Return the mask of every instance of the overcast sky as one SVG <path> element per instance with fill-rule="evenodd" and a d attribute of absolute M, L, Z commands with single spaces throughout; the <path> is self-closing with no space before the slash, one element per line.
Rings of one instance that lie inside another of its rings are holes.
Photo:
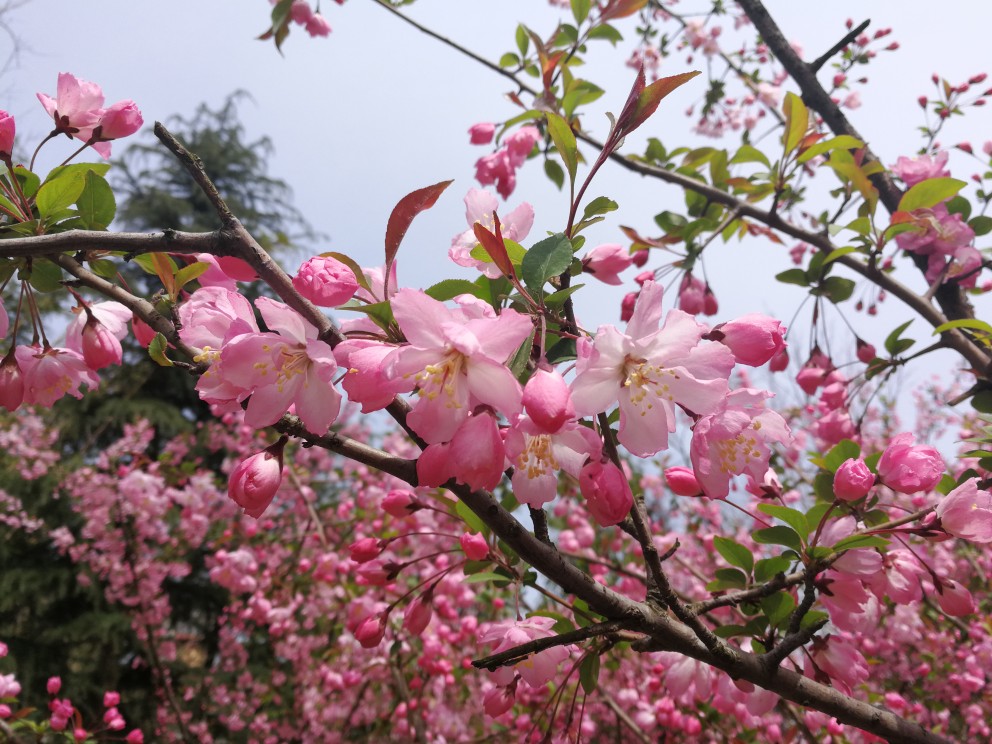
<path fill-rule="evenodd" d="M 335 31 L 327 39 L 310 39 L 297 28 L 286 44 L 284 57 L 255 37 L 267 27 L 268 3 L 263 0 L 171 0 L 162 4 L 127 0 L 29 0 L 9 14 L 9 25 L 22 41 L 20 56 L 2 72 L 0 107 L 16 115 L 20 142 L 35 142 L 50 128 L 35 92 L 54 94 L 58 72 L 67 71 L 102 85 L 109 102 L 132 97 L 143 110 L 146 123 L 192 112 L 202 101 L 217 107 L 233 90 L 246 89 L 254 100 L 241 105 L 242 118 L 251 136 L 269 135 L 275 146 L 271 175 L 292 185 L 297 206 L 328 241 L 312 248 L 349 253 L 366 266 L 381 263 L 385 221 L 395 201 L 413 189 L 450 178 L 456 181 L 434 209 L 418 218 L 400 250 L 400 283 L 425 286 L 453 273 L 446 257 L 451 237 L 466 228 L 462 198 L 473 184 L 474 160 L 489 150 L 469 145 L 466 130 L 474 122 L 507 118 L 515 109 L 503 98 L 509 82 L 404 24 L 369 0 L 349 0 L 343 7 L 326 0 L 322 9 Z M 866 71 L 871 81 L 852 119 L 886 163 L 920 148 L 918 95 L 931 92 L 929 77 L 934 71 L 958 82 L 988 66 L 987 41 L 992 22 L 992 2 L 931 2 L 867 3 L 851 0 L 814 3 L 779 0 L 766 3 L 790 38 L 802 45 L 806 59 L 815 58 L 845 34 L 844 19 L 864 20 L 867 5 L 873 11 L 871 30 L 892 25 L 901 51 L 881 55 Z M 544 36 L 554 28 L 559 13 L 541 0 L 422 0 L 403 11 L 493 60 L 513 47 L 513 28 L 522 19 Z M 803 293 L 780 285 L 755 291 L 749 266 L 787 268 L 790 262 L 782 247 L 732 244 L 707 253 L 707 270 L 721 303 L 721 318 L 757 310 L 790 319 Z M 684 207 L 679 191 L 608 166 L 592 190 L 620 201 L 621 210 L 590 233 L 590 243 L 625 242 L 617 227 L 623 223 L 654 235 L 653 214 Z M 600 43 L 582 73 L 610 91 L 583 125 L 602 135 L 608 124 L 601 112 L 620 108 L 634 73 L 623 64 L 627 54 Z M 507 202 L 510 208 L 526 198 L 538 212 L 531 240 L 564 226 L 568 201 L 544 178 L 539 160 L 521 170 L 517 191 Z M 705 92 L 702 83 L 676 91 L 643 131 L 675 143 L 688 128 L 682 112 Z M 580 316 L 589 325 L 616 320 L 620 292 L 599 286 Z M 984 110 L 954 126 L 944 141 L 948 144 L 971 139 L 977 148 L 992 135 Z M 53 165 L 71 150 L 62 140 L 47 146 L 45 165 Z M 663 66 L 664 75 L 685 71 L 685 63 L 676 56 Z M 966 179 L 977 167 L 962 159 L 955 174 Z M 899 309 L 891 318 L 899 323 L 911 316 Z"/>

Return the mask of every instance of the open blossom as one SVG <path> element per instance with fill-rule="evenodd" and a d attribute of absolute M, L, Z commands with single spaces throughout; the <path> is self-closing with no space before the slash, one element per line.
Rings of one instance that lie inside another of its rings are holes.
<path fill-rule="evenodd" d="M 454 238 L 449 249 L 449 258 L 458 265 L 478 269 L 490 278 L 497 278 L 502 275 L 494 263 L 480 260 L 471 256 L 471 251 L 478 243 L 473 227 L 477 223 L 492 233 L 496 230 L 493 215 L 498 209 L 498 200 L 488 191 L 473 188 L 468 191 L 464 199 L 466 208 L 465 217 L 470 228 Z M 519 243 L 525 239 L 533 226 L 534 218 L 533 206 L 525 202 L 500 218 L 501 233 L 504 238 Z"/>
<path fill-rule="evenodd" d="M 522 165 L 541 137 L 539 130 L 533 126 L 524 126 L 506 138 L 504 146 L 496 152 L 479 159 L 476 164 L 476 178 L 482 186 L 495 184 L 497 192 L 505 199 L 513 192 L 516 182 L 515 170 Z"/>
<path fill-rule="evenodd" d="M 539 638 L 551 637 L 555 635 L 553 629 L 555 619 L 543 616 L 535 616 L 523 620 L 498 622 L 484 626 L 479 635 L 479 643 L 496 643 L 493 653 L 498 653 Z M 515 672 L 530 686 L 537 687 L 544 685 L 554 677 L 560 664 L 570 655 L 566 647 L 555 646 L 526 657 L 512 667 L 502 667 L 491 673 L 498 684 L 505 686 L 511 683 Z"/>
<path fill-rule="evenodd" d="M 98 370 L 110 365 L 121 363 L 123 353 L 121 341 L 128 333 L 127 323 L 132 319 L 132 312 L 119 302 L 107 301 L 93 304 L 85 308 L 81 308 L 66 330 L 66 346 L 81 355 L 92 370 Z"/>
<path fill-rule="evenodd" d="M 283 450 L 287 439 L 283 436 L 277 443 L 254 455 L 240 462 L 232 472 L 229 481 L 228 496 L 239 506 L 244 509 L 246 515 L 258 519 L 271 502 L 281 483 L 283 462 Z"/>
<path fill-rule="evenodd" d="M 908 188 L 921 182 L 929 179 L 949 176 L 950 172 L 946 168 L 949 154 L 945 151 L 941 151 L 934 156 L 926 154 L 911 158 L 900 156 L 895 164 L 891 166 L 892 172 L 904 181 Z"/>
<path fill-rule="evenodd" d="M 787 443 L 791 438 L 791 433 L 783 418 L 776 412 L 764 407 L 764 402 L 772 393 L 745 388 L 733 391 L 727 397 L 718 411 L 700 418 L 693 427 L 690 455 L 695 474 L 706 496 L 713 498 L 725 498 L 729 493 L 729 481 L 732 476 L 746 473 L 760 483 L 766 473 L 771 452 L 769 445 L 773 442 Z"/>
<path fill-rule="evenodd" d="M 671 310 L 660 330 L 662 287 L 653 282 L 645 282 L 624 335 L 612 326 L 601 326 L 593 342 L 580 344 L 577 366 L 578 374 L 572 385 L 572 398 L 578 416 L 594 415 L 607 410 L 619 401 L 620 414 L 619 441 L 632 453 L 639 456 L 650 456 L 667 447 L 669 433 L 675 431 L 675 407 L 680 406 L 697 414 L 705 414 L 718 409 L 727 394 L 727 379 L 733 366 L 733 355 L 721 344 L 700 341 L 707 329 L 681 310 Z"/>
<path fill-rule="evenodd" d="M 88 390 L 97 388 L 100 380 L 86 363 L 81 354 L 66 348 L 17 346 L 15 352 L 17 364 L 24 381 L 24 402 L 49 407 L 66 394 L 81 398 L 80 386 L 85 384 Z"/>
<path fill-rule="evenodd" d="M 954 536 L 977 543 L 992 543 L 992 494 L 987 490 L 979 490 L 977 486 L 978 478 L 970 478 L 946 495 L 937 506 L 936 513 L 944 530 Z"/>
<path fill-rule="evenodd" d="M 245 423 L 260 428 L 271 425 L 292 408 L 309 430 L 322 435 L 337 417 L 342 397 L 333 384 L 337 366 L 331 347 L 318 339 L 316 329 L 285 304 L 263 297 L 255 301 L 266 323 L 275 333 L 244 333 L 227 342 L 222 350 L 220 375 L 234 386 L 252 394 L 245 413 Z"/>
<path fill-rule="evenodd" d="M 401 289 L 392 300 L 394 316 L 410 344 L 396 349 L 390 360 L 392 377 L 405 381 L 405 390 L 417 389 L 419 398 L 408 418 L 409 425 L 430 444 L 448 442 L 478 404 L 487 405 L 511 419 L 520 413 L 522 392 L 519 384 L 505 363 L 529 335 L 533 327 L 529 318 L 512 310 L 505 310 L 497 317 L 488 309 L 469 304 L 453 310 L 417 290 Z"/>
<path fill-rule="evenodd" d="M 521 416 L 505 434 L 506 455 L 514 469 L 512 478 L 513 492 L 519 502 L 538 509 L 557 496 L 560 472 L 565 472 L 577 479 L 584 464 L 591 459 L 599 459 L 602 448 L 602 441 L 592 429 L 581 425 L 572 420 L 550 433 L 528 416 Z"/>
<path fill-rule="evenodd" d="M 933 447 L 926 445 L 913 445 L 913 435 L 909 433 L 902 433 L 893 438 L 879 460 L 877 466 L 877 471 L 882 483 L 895 491 L 906 494 L 930 490 L 940 481 L 945 469 L 945 464 L 938 451 Z"/>
<path fill-rule="evenodd" d="M 55 99 L 43 93 L 38 93 L 37 97 L 54 121 L 56 131 L 89 144 L 106 159 L 112 151 L 108 141 L 133 134 L 143 122 L 140 112 L 132 100 L 123 100 L 104 110 L 104 95 L 99 85 L 78 78 L 68 73 L 59 73 Z"/>
<path fill-rule="evenodd" d="M 582 260 L 583 271 L 588 272 L 604 283 L 612 285 L 620 285 L 622 282 L 618 274 L 628 268 L 634 262 L 631 254 L 619 244 L 603 244 L 591 250 Z"/>
<path fill-rule="evenodd" d="M 416 463 L 420 485 L 438 486 L 452 478 L 475 489 L 493 490 L 501 480 L 505 466 L 504 444 L 495 418 L 489 410 L 481 409 L 462 423 L 448 443 L 435 443 L 428 446 Z"/>

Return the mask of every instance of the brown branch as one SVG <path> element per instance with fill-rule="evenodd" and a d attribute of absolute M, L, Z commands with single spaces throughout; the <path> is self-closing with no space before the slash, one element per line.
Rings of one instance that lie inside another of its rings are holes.
<path fill-rule="evenodd" d="M 597 693 L 602 700 L 628 729 L 641 744 L 652 744 L 652 740 L 637 724 L 602 687 L 597 687 Z"/>

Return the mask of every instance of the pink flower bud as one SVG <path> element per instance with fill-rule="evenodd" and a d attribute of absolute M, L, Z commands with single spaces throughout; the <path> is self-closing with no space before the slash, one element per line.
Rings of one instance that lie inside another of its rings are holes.
<path fill-rule="evenodd" d="M 320 307 L 337 307 L 351 299 L 360 287 L 352 270 L 342 262 L 327 256 L 317 256 L 306 260 L 293 280 L 294 288 L 305 298 Z"/>
<path fill-rule="evenodd" d="M 290 17 L 293 22 L 300 25 L 306 24 L 313 15 L 313 11 L 309 4 L 306 0 L 295 0 L 290 7 Z"/>
<path fill-rule="evenodd" d="M 643 267 L 647 262 L 649 258 L 649 251 L 642 248 L 631 253 L 632 264 L 639 268 Z"/>
<path fill-rule="evenodd" d="M 430 598 L 426 598 L 422 596 L 409 603 L 404 616 L 403 626 L 411 635 L 420 636 L 432 619 L 432 607 Z"/>
<path fill-rule="evenodd" d="M 869 469 L 862 458 L 850 458 L 840 465 L 835 475 L 833 485 L 835 497 L 844 501 L 855 501 L 865 497 L 875 483 L 875 476 Z"/>
<path fill-rule="evenodd" d="M 276 443 L 262 451 L 244 460 L 235 468 L 230 477 L 228 495 L 237 505 L 243 508 L 246 515 L 258 519 L 270 504 L 281 483 L 283 459 L 283 451 L 287 438 L 282 436 Z"/>
<path fill-rule="evenodd" d="M 123 352 L 121 344 L 109 328 L 90 314 L 83 328 L 81 336 L 81 349 L 84 361 L 91 370 L 98 370 L 108 366 L 121 364 Z"/>
<path fill-rule="evenodd" d="M 5 161 L 11 158 L 14 136 L 15 138 L 15 122 L 14 117 L 7 112 L 0 110 L 0 161 Z"/>
<path fill-rule="evenodd" d="M 373 648 L 379 645 L 383 639 L 386 630 L 385 617 L 380 615 L 374 615 L 365 619 L 358 627 L 355 632 L 355 637 L 363 648 Z"/>
<path fill-rule="evenodd" d="M 356 571 L 356 583 L 365 586 L 386 586 L 392 579 L 390 572 L 385 565 L 378 562 L 371 562 L 360 566 Z"/>
<path fill-rule="evenodd" d="M 4 704 L 0 704 L 0 719 L 8 719 L 12 714 L 12 710 L 8 705 Z"/>
<path fill-rule="evenodd" d="M 655 277 L 654 271 L 648 270 L 643 272 L 642 272 L 635 276 L 634 280 L 639 286 L 643 286 L 645 282 L 650 281 L 654 281 Z"/>
<path fill-rule="evenodd" d="M 522 400 L 524 408 L 533 422 L 544 431 L 552 434 L 558 432 L 567 421 L 575 417 L 574 407 L 571 400 L 570 389 L 560 374 L 554 371 L 538 369 L 532 376 L 524 388 Z"/>
<path fill-rule="evenodd" d="M 124 100 L 114 104 L 106 110 L 101 118 L 98 126 L 100 140 L 113 140 L 128 136 L 136 132 L 143 123 L 143 118 L 135 102 L 131 100 Z"/>
<path fill-rule="evenodd" d="M 470 137 L 470 143 L 474 145 L 485 145 L 490 143 L 493 139 L 496 127 L 494 123 L 482 122 L 474 125 L 468 130 Z"/>
<path fill-rule="evenodd" d="M 56 676 L 52 676 L 47 681 L 46 688 L 49 695 L 57 695 L 61 688 L 62 683 L 60 677 Z"/>
<path fill-rule="evenodd" d="M 672 492 L 679 496 L 692 497 L 703 496 L 703 491 L 692 469 L 680 466 L 677 466 L 668 468 L 663 472 L 667 483 Z"/>
<path fill-rule="evenodd" d="M 14 354 L 14 348 L 0 362 L 0 406 L 10 411 L 14 411 L 20 406 L 24 399 L 25 388 L 23 375 Z"/>
<path fill-rule="evenodd" d="M 587 508 L 596 521 L 603 527 L 617 524 L 627 516 L 633 504 L 633 498 L 629 483 L 623 472 L 611 460 L 599 461 L 594 460 L 584 465 L 579 474 L 580 489 L 587 503 Z"/>
<path fill-rule="evenodd" d="M 686 273 L 680 283 L 678 307 L 685 312 L 694 315 L 701 313 L 704 309 L 704 298 L 705 286 L 702 281 L 696 278 L 690 273 Z"/>
<path fill-rule="evenodd" d="M 484 697 L 483 705 L 485 713 L 489 716 L 495 718 L 505 713 L 513 707 L 515 696 L 515 692 L 516 684 L 509 687 L 495 687 L 487 692 Z"/>
<path fill-rule="evenodd" d="M 891 489 L 901 493 L 908 494 L 930 490 L 940 481 L 945 469 L 945 465 L 938 451 L 934 447 L 923 445 L 913 446 L 913 434 L 905 433 L 895 437 L 883 453 L 877 465 L 877 472 L 882 482 Z"/>
<path fill-rule="evenodd" d="M 789 356 L 787 351 L 784 347 L 774 356 L 772 358 L 769 363 L 769 370 L 773 372 L 781 372 L 788 368 L 789 360 Z"/>
<path fill-rule="evenodd" d="M 862 363 L 869 364 L 872 360 L 876 358 L 877 354 L 875 347 L 859 338 L 856 345 L 856 353 L 857 357 Z"/>
<path fill-rule="evenodd" d="M 606 244 L 595 247 L 582 260 L 583 271 L 593 274 L 599 280 L 611 285 L 618 285 L 622 283 L 618 275 L 632 264 L 633 260 L 629 252 L 618 244 Z"/>
<path fill-rule="evenodd" d="M 634 309 L 637 299 L 637 293 L 628 293 L 623 298 L 621 304 L 621 312 L 620 317 L 621 321 L 626 322 L 632 318 Z"/>
<path fill-rule="evenodd" d="M 474 489 L 492 490 L 497 486 L 502 478 L 505 465 L 505 447 L 495 418 L 489 411 L 483 411 L 472 416 L 459 427 L 448 445 L 448 452 L 456 479 Z"/>
<path fill-rule="evenodd" d="M 120 702 L 120 694 L 115 691 L 106 691 L 103 700 L 103 705 L 108 708 L 117 706 Z"/>
<path fill-rule="evenodd" d="M 920 107 L 925 109 L 928 103 L 928 99 L 927 96 L 922 95 L 918 97 L 918 103 Z"/>
<path fill-rule="evenodd" d="M 703 314 L 709 316 L 716 315 L 719 311 L 718 301 L 710 286 L 706 283 L 703 299 Z"/>
<path fill-rule="evenodd" d="M 484 536 L 480 533 L 463 533 L 459 541 L 462 549 L 466 555 L 470 560 L 479 561 L 487 559 L 489 555 L 489 546 Z"/>
<path fill-rule="evenodd" d="M 753 313 L 719 325 L 709 334 L 708 338 L 722 343 L 730 349 L 738 363 L 758 367 L 769 361 L 785 347 L 784 335 L 785 330 L 780 321 L 761 314 Z"/>
<path fill-rule="evenodd" d="M 397 518 L 403 518 L 408 516 L 419 509 L 423 508 L 419 501 L 413 493 L 407 490 L 398 489 L 388 492 L 381 502 L 381 506 L 385 512 Z"/>
<path fill-rule="evenodd" d="M 77 742 L 83 742 L 87 739 L 88 735 L 87 731 L 80 727 L 78 727 L 73 730 L 73 739 Z"/>
<path fill-rule="evenodd" d="M 350 558 L 357 563 L 366 563 L 373 560 L 379 556 L 382 551 L 382 546 L 378 539 L 371 537 L 367 537 L 356 541 L 349 546 Z"/>
<path fill-rule="evenodd" d="M 329 23 L 321 13 L 314 13 L 305 24 L 305 28 L 308 34 L 313 38 L 320 37 L 326 37 L 331 33 L 332 29 Z"/>
<path fill-rule="evenodd" d="M 955 145 L 956 148 L 961 150 L 972 155 L 973 151 L 972 146 L 967 142 L 963 142 Z"/>
<path fill-rule="evenodd" d="M 977 611 L 977 607 L 969 590 L 956 582 L 950 579 L 941 581 L 937 589 L 936 599 L 943 612 L 952 617 L 963 617 L 973 614 Z"/>
<path fill-rule="evenodd" d="M 147 348 L 155 336 L 157 332 L 137 316 L 132 316 L 132 329 L 134 337 L 142 347 Z"/>
<path fill-rule="evenodd" d="M 144 737 L 142 731 L 139 729 L 134 729 L 127 734 L 126 739 L 127 744 L 144 744 Z"/>

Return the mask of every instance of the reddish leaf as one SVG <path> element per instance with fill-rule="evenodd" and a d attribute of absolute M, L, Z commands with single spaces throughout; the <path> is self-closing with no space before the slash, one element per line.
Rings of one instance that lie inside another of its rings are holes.
<path fill-rule="evenodd" d="M 433 206 L 441 194 L 453 181 L 449 180 L 411 192 L 401 199 L 393 210 L 388 220 L 386 229 L 385 242 L 386 274 L 388 276 L 390 268 L 394 260 L 401 242 L 414 218 L 419 213 Z"/>
<path fill-rule="evenodd" d="M 638 99 L 645 87 L 645 79 L 643 66 L 639 66 L 637 74 L 634 83 L 626 101 L 617 119 L 616 126 L 617 131 L 622 133 L 625 129 L 626 122 L 630 120 L 633 115 L 636 108 Z"/>
<path fill-rule="evenodd" d="M 564 55 L 564 51 L 559 51 L 549 57 L 542 59 L 542 79 L 544 90 L 549 90 L 553 81 L 554 71 Z"/>
<path fill-rule="evenodd" d="M 477 239 L 502 273 L 509 278 L 516 280 L 516 274 L 507 252 L 501 232 L 501 226 L 497 214 L 493 212 L 495 235 L 477 221 L 474 225 L 473 229 Z"/>
<path fill-rule="evenodd" d="M 161 253 L 151 253 L 150 256 L 152 264 L 163 285 L 170 297 L 174 299 L 178 296 L 178 291 L 176 286 L 174 269 L 166 255 Z"/>
<path fill-rule="evenodd" d="M 642 236 L 633 228 L 626 226 L 621 226 L 620 229 L 632 242 L 634 248 L 641 247 L 654 247 L 663 248 L 669 245 L 681 242 L 681 238 L 673 236 L 667 236 L 660 238 L 650 238 Z"/>
<path fill-rule="evenodd" d="M 634 109 L 629 118 L 622 126 L 620 130 L 623 136 L 625 136 L 636 129 L 654 113 L 663 98 L 689 80 L 700 74 L 698 70 L 659 79 L 644 88 L 638 95 Z M 639 77 L 644 74 L 641 70 Z"/>
<path fill-rule="evenodd" d="M 639 11 L 647 4 L 647 0 L 612 0 L 603 11 L 600 18 L 601 23 L 612 20 L 629 16 Z"/>

